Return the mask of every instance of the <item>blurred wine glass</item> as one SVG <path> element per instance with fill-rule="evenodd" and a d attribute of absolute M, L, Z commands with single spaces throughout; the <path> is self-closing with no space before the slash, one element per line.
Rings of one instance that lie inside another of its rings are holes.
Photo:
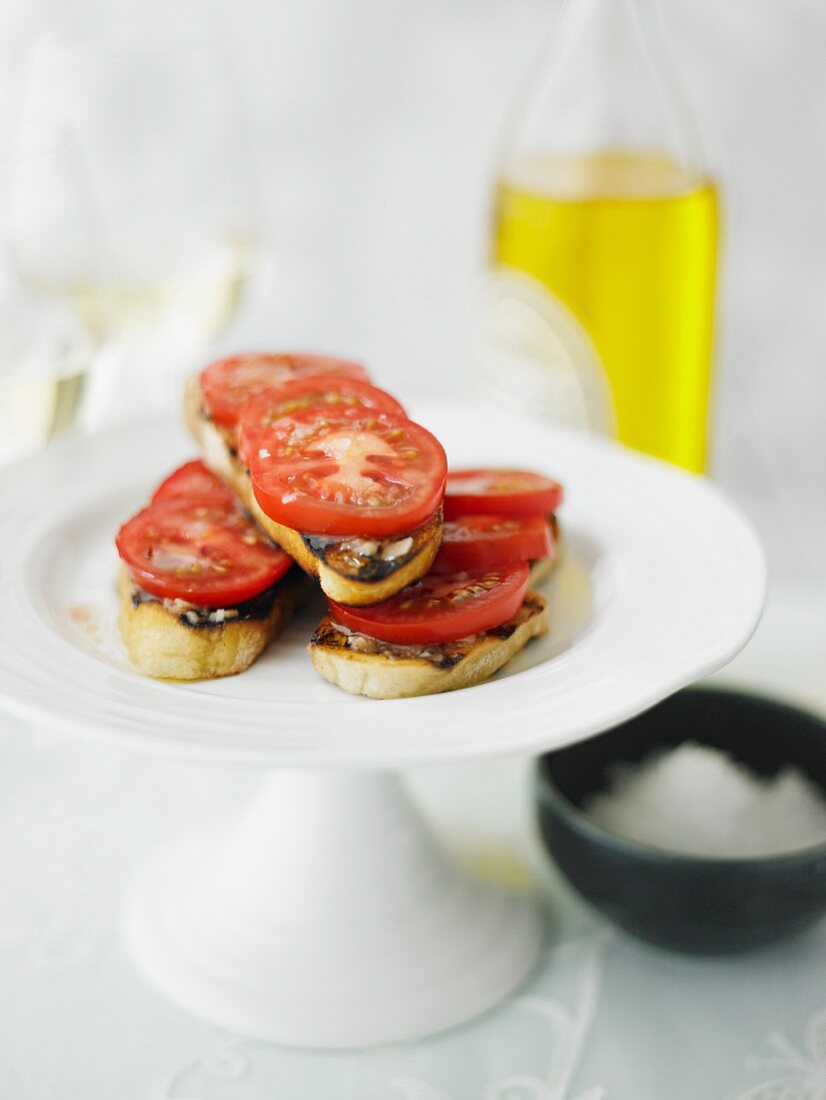
<path fill-rule="evenodd" d="M 4 126 L 0 135 L 0 466 L 25 455 L 76 423 L 96 343 L 66 303 L 39 292 L 36 287 L 43 282 L 94 280 L 98 270 L 94 212 L 79 152 L 69 133 L 47 126 L 25 123 Z M 29 274 L 24 282 L 20 277 L 21 271 Z"/>
<path fill-rule="evenodd" d="M 28 96 L 39 110 L 58 110 L 71 121 L 88 162 L 94 197 L 101 214 L 102 265 L 95 277 L 44 279 L 35 271 L 22 271 L 33 286 L 69 300 L 89 332 L 115 342 L 122 353 L 117 398 L 122 410 L 154 409 L 173 399 L 182 374 L 198 354 L 224 331 L 237 309 L 256 258 L 257 215 L 254 174 L 241 105 L 226 47 L 227 35 L 221 13 L 197 3 L 106 4 L 88 22 L 56 27 L 37 41 L 31 66 Z"/>

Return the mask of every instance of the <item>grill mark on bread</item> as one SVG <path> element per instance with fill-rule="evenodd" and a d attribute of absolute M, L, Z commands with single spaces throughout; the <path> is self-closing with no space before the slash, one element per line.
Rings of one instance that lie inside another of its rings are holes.
<path fill-rule="evenodd" d="M 303 574 L 298 570 L 291 570 L 264 594 L 273 593 L 268 614 L 260 619 L 229 617 L 230 608 L 217 609 L 223 621 L 197 623 L 188 621 L 179 612 L 194 605 L 151 598 L 134 600 L 135 585 L 124 566 L 117 581 L 121 604 L 118 624 L 121 636 L 131 661 L 139 671 L 154 678 L 190 681 L 234 675 L 248 668 L 288 623 L 306 588 Z"/>
<path fill-rule="evenodd" d="M 434 527 L 442 525 L 442 510 L 441 505 L 436 513 L 423 525 L 411 532 L 387 537 L 333 536 L 317 534 L 302 534 L 302 542 L 314 556 L 341 575 L 367 583 L 383 580 L 415 558 L 432 539 Z"/>
<path fill-rule="evenodd" d="M 363 635 L 350 634 L 326 620 L 320 624 L 309 648 L 314 667 L 325 679 L 349 693 L 375 699 L 394 699 L 433 694 L 465 688 L 484 682 L 497 672 L 534 638 L 548 632 L 549 622 L 546 600 L 530 591 L 522 607 L 507 625 L 509 636 L 504 639 L 490 631 L 444 645 L 418 646 L 391 646 Z"/>
<path fill-rule="evenodd" d="M 268 618 L 280 593 L 284 591 L 285 584 L 294 584 L 292 570 L 261 593 L 241 603 L 220 608 L 214 608 L 191 605 L 176 615 L 176 619 L 182 626 L 194 631 L 213 630 L 220 629 L 229 623 L 252 622 L 262 622 Z M 161 604 L 169 610 L 169 602 L 153 595 L 134 582 L 131 592 L 131 605 L 136 610 L 144 604 L 154 603 Z M 210 616 L 221 609 L 232 614 L 220 620 L 211 619 Z"/>
<path fill-rule="evenodd" d="M 483 639 L 506 641 L 528 620 L 545 609 L 546 601 L 538 593 L 529 591 L 516 615 L 501 625 L 491 628 L 484 632 L 451 642 L 410 645 L 402 645 L 386 642 L 353 632 L 347 632 L 333 622 L 329 616 L 325 616 L 314 632 L 309 646 L 320 646 L 358 655 L 367 654 L 392 660 L 421 660 L 444 672 L 454 668 L 472 652 Z"/>
<path fill-rule="evenodd" d="M 443 671 L 449 670 L 457 665 L 466 655 L 475 638 L 463 639 L 456 642 L 439 644 L 402 646 L 384 642 L 377 639 L 368 639 L 368 644 L 372 643 L 375 648 L 360 650 L 353 647 L 348 638 L 332 622 L 329 618 L 325 617 L 316 629 L 311 638 L 310 645 L 319 645 L 355 653 L 366 652 L 391 659 L 403 658 L 424 660 Z M 353 635 L 353 637 L 366 639 L 367 636 Z"/>
<path fill-rule="evenodd" d="M 546 602 L 538 593 L 528 590 L 520 609 L 514 617 L 499 626 L 491 628 L 485 632 L 487 636 L 502 640 L 510 638 L 520 625 L 533 615 L 538 613 L 544 609 Z"/>

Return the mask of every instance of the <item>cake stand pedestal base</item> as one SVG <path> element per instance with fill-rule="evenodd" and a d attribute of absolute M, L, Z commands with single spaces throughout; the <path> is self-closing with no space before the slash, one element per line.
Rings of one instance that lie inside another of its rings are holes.
<path fill-rule="evenodd" d="M 336 1048 L 408 1041 L 459 1024 L 491 1007 L 523 981 L 537 957 L 545 934 L 539 901 L 495 887 L 460 872 L 435 841 L 407 797 L 396 774 L 349 771 L 284 771 L 273 772 L 239 822 L 219 836 L 199 835 L 154 855 L 139 873 L 126 899 L 122 926 L 128 946 L 141 972 L 170 999 L 194 1014 L 243 1036 L 299 1046 Z"/>

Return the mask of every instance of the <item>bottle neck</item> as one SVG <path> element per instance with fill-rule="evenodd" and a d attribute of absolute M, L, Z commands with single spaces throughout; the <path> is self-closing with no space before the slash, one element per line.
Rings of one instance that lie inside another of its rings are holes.
<path fill-rule="evenodd" d="M 693 180 L 705 174 L 695 126 L 674 78 L 659 17 L 657 0 L 566 0 L 556 26 L 532 71 L 512 126 L 508 157 L 534 153 L 573 156 L 600 154 L 640 154 L 670 162 Z"/>
<path fill-rule="evenodd" d="M 651 111 L 651 102 L 655 88 L 661 95 L 671 92 L 670 67 L 655 0 L 567 0 L 562 12 L 558 38 L 560 48 L 557 63 L 561 77 L 580 88 L 579 97 L 590 100 L 590 117 L 595 128 L 603 127 L 607 136 L 621 147 L 632 146 L 642 139 L 646 124 L 650 126 L 656 117 Z M 666 112 L 662 112 L 658 121 L 663 121 Z"/>
<path fill-rule="evenodd" d="M 581 36 L 590 38 L 593 43 L 597 43 L 610 52 L 622 53 L 623 49 L 636 49 L 652 33 L 656 33 L 659 15 L 657 0 L 564 0 L 560 13 L 558 34 L 572 42 Z"/>

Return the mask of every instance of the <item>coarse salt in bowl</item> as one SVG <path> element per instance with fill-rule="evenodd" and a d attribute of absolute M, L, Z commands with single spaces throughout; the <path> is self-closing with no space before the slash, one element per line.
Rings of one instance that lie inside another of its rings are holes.
<path fill-rule="evenodd" d="M 783 855 L 826 843 L 826 795 L 801 769 L 789 764 L 771 776 L 761 776 L 722 749 L 689 741 L 677 746 L 657 750 L 638 762 L 614 764 L 607 772 L 608 786 L 584 799 L 583 808 L 593 822 L 620 837 L 678 854 L 707 858 L 757 858 Z"/>
<path fill-rule="evenodd" d="M 637 718 L 588 741 L 543 755 L 537 764 L 537 811 L 541 833 L 548 851 L 574 887 L 608 917 L 637 937 L 674 950 L 715 953 L 747 950 L 790 935 L 815 921 L 826 909 L 826 721 L 776 702 L 735 692 L 695 689 L 681 692 Z"/>

